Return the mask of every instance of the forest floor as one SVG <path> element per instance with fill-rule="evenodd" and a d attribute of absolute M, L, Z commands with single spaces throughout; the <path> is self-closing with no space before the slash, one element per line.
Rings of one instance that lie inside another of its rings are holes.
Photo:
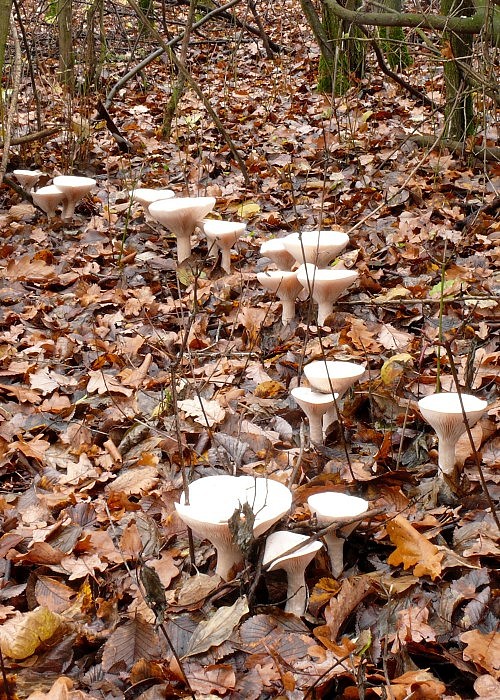
<path fill-rule="evenodd" d="M 162 117 L 173 79 L 168 62 L 158 59 L 118 90 L 108 110 L 131 149 L 124 153 L 95 113 L 97 100 L 93 93 L 68 99 L 55 80 L 56 57 L 51 50 L 54 27 L 38 16 L 39 32 L 30 31 L 43 125 L 64 127 L 47 141 L 12 147 L 11 167 L 41 168 L 47 177 L 70 172 L 94 177 L 98 184 L 71 222 L 48 218 L 5 184 L 0 189 L 0 518 L 0 633 L 4 698 L 83 700 L 86 696 L 150 700 L 192 696 L 236 700 L 326 698 L 492 700 L 500 698 L 500 640 L 497 591 L 498 531 L 491 507 L 500 495 L 499 221 L 487 208 L 500 194 L 500 166 L 416 146 L 414 133 L 441 134 L 442 116 L 383 79 L 375 65 L 345 97 L 334 100 L 315 91 L 319 55 L 295 1 L 267 5 L 262 19 L 273 40 L 285 49 L 268 59 L 258 38 L 218 19 L 193 37 L 189 68 L 222 120 L 250 175 L 248 184 L 195 92 L 183 94 L 170 139 L 161 137 Z M 291 486 L 294 505 L 279 526 L 312 536 L 318 529 L 306 499 L 321 491 L 339 491 L 366 498 L 371 512 L 344 543 L 344 572 L 333 578 L 326 553 L 320 552 L 308 568 L 309 606 L 304 619 L 283 612 L 287 584 L 283 571 L 265 571 L 260 563 L 265 536 L 258 539 L 234 579 L 226 583 L 214 574 L 215 554 L 209 542 L 194 536 L 195 562 L 190 562 L 187 530 L 174 510 L 183 488 L 182 469 L 190 480 L 219 473 L 265 476 Z M 345 292 L 322 327 L 315 324 L 316 307 L 307 300 L 298 302 L 295 320 L 283 327 L 280 303 L 257 282 L 256 273 L 271 266 L 259 252 L 262 242 L 291 232 L 339 226 L 351 237 L 337 264 L 359 272 L 358 282 Z M 130 200 L 129 192 L 135 187 L 172 188 L 178 196 L 216 196 L 215 217 L 246 222 L 247 229 L 232 253 L 232 272 L 226 275 L 201 234 L 194 237 L 192 257 L 177 267 L 174 238 Z M 455 374 L 462 390 L 487 400 L 489 407 L 472 431 L 481 468 L 465 434 L 455 452 L 463 476 L 457 494 L 445 500 L 436 490 L 437 438 L 418 410 L 418 400 L 437 389 L 456 391 Z M 367 371 L 340 402 L 340 420 L 333 424 L 323 447 L 309 445 L 307 422 L 289 392 L 303 381 L 303 365 L 322 358 L 360 362 Z M 154 42 L 131 43 L 138 24 L 123 10 L 107 17 L 109 58 L 102 76 L 104 95 L 127 69 L 155 47 Z M 443 76 L 421 47 L 405 77 L 432 99 L 441 100 Z M 27 75 L 19 102 L 17 135 L 36 130 L 33 95 Z M 495 144 L 495 123 L 481 137 Z"/>

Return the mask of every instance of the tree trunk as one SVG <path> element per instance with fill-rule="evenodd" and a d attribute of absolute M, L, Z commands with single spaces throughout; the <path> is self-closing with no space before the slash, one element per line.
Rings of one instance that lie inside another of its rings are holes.
<path fill-rule="evenodd" d="M 358 29 L 352 24 L 347 23 L 337 17 L 327 3 L 322 2 L 322 26 L 331 45 L 331 54 L 327 55 L 323 52 L 320 60 L 318 82 L 318 88 L 320 92 L 330 93 L 336 96 L 344 94 L 352 84 L 354 78 L 362 76 L 364 71 L 364 43 L 360 41 L 361 35 Z M 347 0 L 345 7 L 354 10 L 361 5 L 360 0 Z"/>
<path fill-rule="evenodd" d="M 410 66 L 412 62 L 406 42 L 404 31 L 402 27 L 380 27 L 379 34 L 381 38 L 381 47 L 385 54 L 390 67 L 400 71 L 404 68 Z M 384 0 L 383 3 L 386 7 L 400 13 L 402 10 L 402 0 Z"/>
<path fill-rule="evenodd" d="M 73 15 L 72 0 L 58 0 L 58 18 L 59 40 L 59 79 L 62 85 L 66 86 L 70 93 L 74 91 L 74 61 L 73 44 L 72 25 Z"/>
<path fill-rule="evenodd" d="M 0 80 L 3 73 L 6 46 L 10 29 L 10 21 L 12 5 L 12 0 L 0 0 Z M 2 104 L 1 92 L 0 94 L 0 107 Z"/>

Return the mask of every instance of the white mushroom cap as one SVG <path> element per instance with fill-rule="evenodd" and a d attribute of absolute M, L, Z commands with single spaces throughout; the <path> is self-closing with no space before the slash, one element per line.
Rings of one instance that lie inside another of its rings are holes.
<path fill-rule="evenodd" d="M 308 536 L 286 531 L 276 531 L 267 537 L 263 560 L 263 565 L 268 566 L 269 570 L 282 569 L 286 571 L 288 580 L 287 601 L 285 611 L 301 616 L 305 613 L 307 602 L 308 593 L 305 581 L 305 569 L 322 547 L 322 543 L 317 541 L 310 542 L 293 553 L 287 554 L 288 550 L 310 539 Z"/>
<path fill-rule="evenodd" d="M 43 174 L 40 170 L 34 170 L 18 169 L 13 171 L 13 174 L 20 184 L 29 192 Z"/>
<path fill-rule="evenodd" d="M 439 444 L 438 450 L 439 454 L 439 467 L 445 474 L 453 475 L 455 464 L 455 450 L 457 441 L 466 429 L 461 407 L 459 394 L 453 392 L 447 393 L 443 392 L 429 395 L 421 399 L 418 403 L 419 409 L 423 417 L 433 428 L 438 436 Z M 486 401 L 470 394 L 462 393 L 461 397 L 469 426 L 473 427 L 485 412 L 488 405 Z"/>
<path fill-rule="evenodd" d="M 324 492 L 311 495 L 308 499 L 308 505 L 312 512 L 316 513 L 318 522 L 322 526 L 326 526 L 333 522 L 351 519 L 367 511 L 369 504 L 365 499 L 338 492 Z M 342 537 L 337 536 L 334 528 L 323 536 L 328 549 L 333 575 L 338 578 L 343 569 L 343 554 L 344 540 L 356 526 L 356 524 L 339 528 Z"/>
<path fill-rule="evenodd" d="M 76 204 L 82 197 L 89 193 L 92 188 L 96 186 L 96 181 L 92 178 L 76 176 L 59 176 L 54 178 L 53 183 L 56 187 L 64 193 L 66 198 L 62 214 L 63 219 L 68 220 L 73 217 Z"/>
<path fill-rule="evenodd" d="M 233 541 L 228 522 L 236 509 L 245 503 L 250 505 L 255 516 L 253 531 L 254 537 L 258 537 L 266 531 L 290 509 L 292 501 L 292 494 L 288 488 L 276 480 L 246 476 L 236 477 L 225 475 L 217 475 L 199 479 L 189 485 L 189 505 L 185 504 L 184 494 L 181 495 L 181 502 L 175 504 L 178 514 L 199 537 L 209 539 L 217 550 L 217 565 L 216 572 L 223 578 L 227 579 L 232 568 L 243 560 L 242 551 Z"/>
<path fill-rule="evenodd" d="M 331 393 L 332 390 L 341 396 L 363 375 L 365 371 L 365 367 L 353 362 L 329 360 L 316 360 L 304 366 L 304 373 L 312 388 L 319 392 Z"/>
<path fill-rule="evenodd" d="M 246 229 L 246 224 L 238 222 L 225 221 L 212 219 L 207 219 L 202 222 L 205 235 L 210 243 L 215 244 L 221 252 L 222 258 L 222 267 L 229 275 L 230 271 L 230 252 L 231 248 L 236 242 Z"/>
<path fill-rule="evenodd" d="M 295 260 L 294 256 L 289 252 L 288 252 L 282 239 L 271 239 L 262 243 L 260 250 L 261 255 L 270 259 L 277 266 L 279 270 L 290 270 L 294 264 Z"/>
<path fill-rule="evenodd" d="M 322 444 L 324 436 L 322 418 L 335 405 L 335 401 L 338 397 L 338 394 L 324 393 L 316 391 L 307 387 L 297 387 L 292 389 L 291 394 L 306 415 L 309 421 L 309 426 L 310 440 L 315 444 Z"/>
<path fill-rule="evenodd" d="M 49 185 L 40 188 L 32 193 L 33 202 L 43 210 L 49 218 L 55 216 L 57 207 L 65 203 L 65 195 L 59 188 L 54 185 Z"/>
<path fill-rule="evenodd" d="M 215 197 L 174 197 L 153 202 L 149 207 L 149 212 L 154 219 L 170 230 L 177 237 L 177 255 L 179 264 L 191 255 L 191 242 L 190 238 L 196 227 L 209 212 L 214 208 L 216 201 Z"/>
<path fill-rule="evenodd" d="M 294 257 L 299 264 L 310 263 L 323 267 L 329 264 L 347 245 L 349 241 L 349 236 L 340 229 L 336 230 L 325 230 L 307 231 L 300 233 L 294 233 L 290 234 L 283 239 L 284 244 L 286 248 Z"/>
<path fill-rule="evenodd" d="M 147 208 L 152 202 L 173 198 L 175 195 L 175 191 L 168 189 L 140 188 L 137 188 L 131 191 L 131 196 L 133 201 L 136 201 Z"/>
<path fill-rule="evenodd" d="M 295 318 L 295 301 L 302 288 L 301 283 L 297 280 L 297 276 L 295 272 L 283 270 L 272 270 L 266 272 L 258 273 L 257 278 L 260 284 L 279 298 L 282 303 L 282 321 L 284 326 Z"/>
<path fill-rule="evenodd" d="M 320 269 L 309 263 L 299 267 L 297 271 L 297 278 L 301 283 L 305 289 L 310 291 L 314 300 L 318 305 L 318 324 L 322 326 L 327 317 L 333 310 L 333 305 L 338 298 L 349 286 L 353 284 L 358 277 L 358 273 L 354 270 L 336 269 L 330 268 L 324 269 Z"/>

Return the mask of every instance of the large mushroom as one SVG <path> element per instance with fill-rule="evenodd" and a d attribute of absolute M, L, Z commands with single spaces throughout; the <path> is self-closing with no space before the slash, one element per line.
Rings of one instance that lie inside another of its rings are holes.
<path fill-rule="evenodd" d="M 200 538 L 209 540 L 215 547 L 217 554 L 216 573 L 226 580 L 230 577 L 233 570 L 243 562 L 243 554 L 238 544 L 234 541 L 229 522 L 234 513 L 245 504 L 249 505 L 255 517 L 253 524 L 253 536 L 257 538 L 266 531 L 291 508 L 292 494 L 288 488 L 275 480 L 245 476 L 236 477 L 227 475 L 218 475 L 200 478 L 189 485 L 189 505 L 186 505 L 183 493 L 180 502 L 175 504 L 178 515 Z"/>
<path fill-rule="evenodd" d="M 345 538 L 355 529 L 357 523 L 342 527 L 342 521 L 351 519 L 365 512 L 368 508 L 368 502 L 364 499 L 338 492 L 323 492 L 312 495 L 307 499 L 310 510 L 316 514 L 318 523 L 321 527 L 325 527 L 335 522 L 339 523 L 338 528 L 333 527 L 323 537 L 328 549 L 333 577 L 337 578 L 342 572 L 344 566 L 343 559 L 343 551 Z"/>
<path fill-rule="evenodd" d="M 294 256 L 286 249 L 283 238 L 273 238 L 262 243 L 260 250 L 261 255 L 268 258 L 277 266 L 278 270 L 288 271 L 291 270 L 295 262 Z"/>
<path fill-rule="evenodd" d="M 64 193 L 65 199 L 61 216 L 65 220 L 70 220 L 74 217 L 75 207 L 79 200 L 89 193 L 96 184 L 95 180 L 89 177 L 71 176 L 59 176 L 54 178 L 53 183 L 60 191 Z"/>
<path fill-rule="evenodd" d="M 282 322 L 285 326 L 293 320 L 295 316 L 295 302 L 298 295 L 302 288 L 301 284 L 297 279 L 296 272 L 283 270 L 272 270 L 256 274 L 260 284 L 279 298 L 282 304 Z"/>
<path fill-rule="evenodd" d="M 17 169 L 13 171 L 13 175 L 24 189 L 29 193 L 36 184 L 43 173 L 38 170 Z"/>
<path fill-rule="evenodd" d="M 231 249 L 236 242 L 246 229 L 246 224 L 238 222 L 226 221 L 211 219 L 207 219 L 203 221 L 203 229 L 209 243 L 216 246 L 221 253 L 221 266 L 224 271 L 229 274 L 231 270 Z"/>
<path fill-rule="evenodd" d="M 462 404 L 470 429 L 479 420 L 486 410 L 488 405 L 486 401 L 472 395 L 464 393 L 460 394 L 452 392 L 448 393 L 444 392 L 432 394 L 421 399 L 418 403 L 419 409 L 423 417 L 434 429 L 438 437 L 438 472 L 440 480 L 446 479 L 449 485 L 455 482 L 456 445 L 460 437 L 465 432 L 466 427 L 462 410 Z"/>
<path fill-rule="evenodd" d="M 335 401 L 339 396 L 335 394 L 318 392 L 308 387 L 296 387 L 291 390 L 291 395 L 307 416 L 309 423 L 309 431 L 310 439 L 313 444 L 322 444 L 324 439 L 323 424 L 323 416 L 334 407 Z"/>
<path fill-rule="evenodd" d="M 332 313 L 335 302 L 344 291 L 355 282 L 358 277 L 358 273 L 352 270 L 328 268 L 326 269 L 320 269 L 310 263 L 306 263 L 298 268 L 297 273 L 297 278 L 306 290 L 308 290 L 314 300 L 318 305 L 318 325 L 323 325 L 327 317 Z"/>
<path fill-rule="evenodd" d="M 298 264 L 309 263 L 315 264 L 319 268 L 326 267 L 347 245 L 349 241 L 349 236 L 339 228 L 338 230 L 325 230 L 307 231 L 300 233 L 293 233 L 283 238 L 283 243 L 285 247 L 294 257 Z"/>
<path fill-rule="evenodd" d="M 201 226 L 202 219 L 214 208 L 216 201 L 215 197 L 174 197 L 153 202 L 149 207 L 149 212 L 154 219 L 167 228 L 177 237 L 177 254 L 178 262 L 181 263 L 191 255 L 191 237 L 197 226 Z"/>
<path fill-rule="evenodd" d="M 143 207 L 146 220 L 152 220 L 153 218 L 149 212 L 149 207 L 153 202 L 168 199 L 175 197 L 175 191 L 169 189 L 139 188 L 137 188 L 131 191 L 131 195 L 132 201 L 137 202 Z"/>
<path fill-rule="evenodd" d="M 54 185 L 48 185 L 43 187 L 42 187 L 32 193 L 33 202 L 46 213 L 49 218 L 56 216 L 56 211 L 59 206 L 63 206 L 65 202 L 65 195 L 59 188 Z"/>
<path fill-rule="evenodd" d="M 287 600 L 284 612 L 292 613 L 300 617 L 304 615 L 307 607 L 308 591 L 305 579 L 305 569 L 322 547 L 322 543 L 317 541 L 307 542 L 310 538 L 306 535 L 285 531 L 276 531 L 267 537 L 263 560 L 263 566 L 267 567 L 269 571 L 277 569 L 284 569 L 287 575 Z M 290 553 L 288 552 L 303 542 L 307 544 Z"/>

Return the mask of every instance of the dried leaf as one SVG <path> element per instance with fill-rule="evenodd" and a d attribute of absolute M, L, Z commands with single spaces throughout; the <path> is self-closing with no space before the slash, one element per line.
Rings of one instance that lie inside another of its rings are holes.
<path fill-rule="evenodd" d="M 244 595 L 236 600 L 232 606 L 219 608 L 208 621 L 200 623 L 193 635 L 184 657 L 191 656 L 202 653 L 214 646 L 218 646 L 223 642 L 229 639 L 235 628 L 243 616 L 249 612 L 247 600 Z"/>
<path fill-rule="evenodd" d="M 27 613 L 18 613 L 0 627 L 0 643 L 3 654 L 14 659 L 24 659 L 33 654 L 43 642 L 49 639 L 57 630 L 62 622 L 62 618 L 45 607 L 39 607 Z"/>
<path fill-rule="evenodd" d="M 181 400 L 177 402 L 178 408 L 186 413 L 187 416 L 191 416 L 198 423 L 206 427 L 210 427 L 223 421 L 225 417 L 225 410 L 221 408 L 220 404 L 214 400 L 207 400 L 198 396 L 193 399 Z"/>
<path fill-rule="evenodd" d="M 472 630 L 462 634 L 459 639 L 467 645 L 463 652 L 464 660 L 471 660 L 478 666 L 488 672 L 491 676 L 497 680 L 500 678 L 500 632 L 492 632 L 484 634 L 478 630 Z"/>
<path fill-rule="evenodd" d="M 390 565 L 397 566 L 401 564 L 405 570 L 413 566 L 413 572 L 415 576 L 429 575 L 434 581 L 442 572 L 441 562 L 444 554 L 434 545 L 422 535 L 401 515 L 398 515 L 387 523 L 386 528 L 392 542 L 396 545 L 396 549 L 387 560 Z"/>
<path fill-rule="evenodd" d="M 141 659 L 150 659 L 159 655 L 159 647 L 158 638 L 153 626 L 147 622 L 139 614 L 116 629 L 106 641 L 103 648 L 102 665 L 105 671 L 113 669 L 130 670 L 135 662 Z"/>

